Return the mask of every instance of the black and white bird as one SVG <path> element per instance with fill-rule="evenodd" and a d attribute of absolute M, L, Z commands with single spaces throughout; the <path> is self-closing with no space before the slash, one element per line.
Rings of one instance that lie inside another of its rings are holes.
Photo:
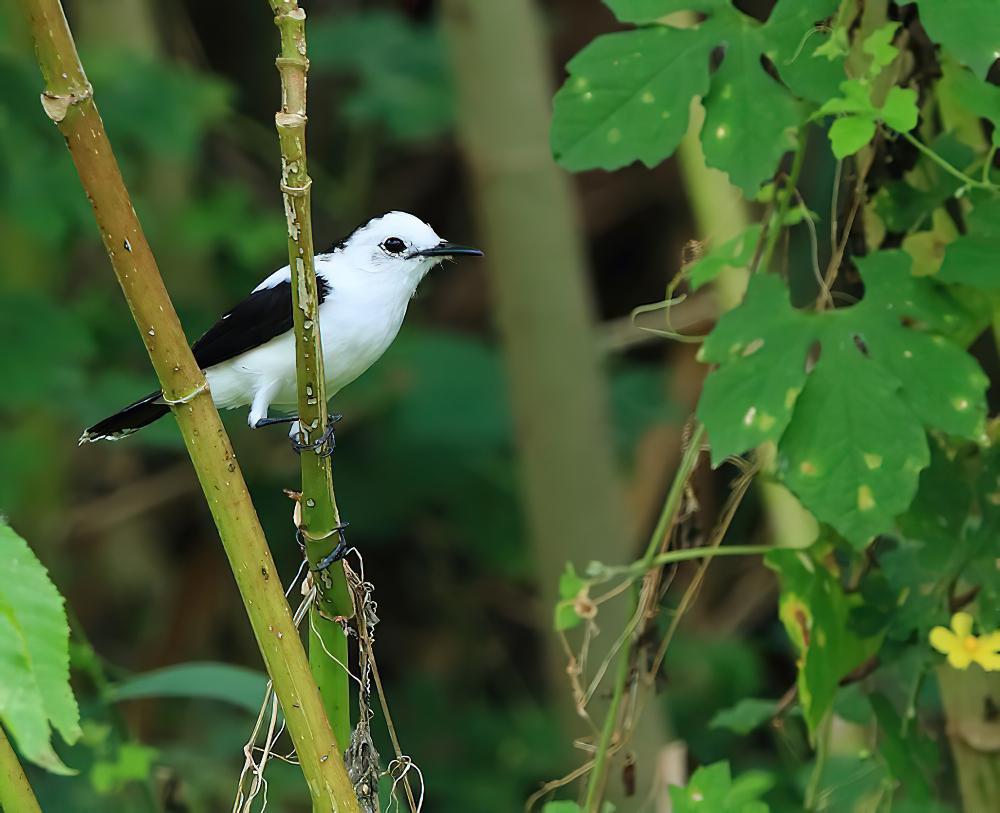
<path fill-rule="evenodd" d="M 479 250 L 443 241 L 428 224 L 408 213 L 393 211 L 369 221 L 328 251 L 315 256 L 321 331 L 328 398 L 355 380 L 383 355 L 398 333 L 409 302 L 426 273 L 445 259 L 465 255 L 482 256 Z M 222 410 L 250 405 L 248 423 L 252 429 L 286 419 L 269 419 L 269 409 L 293 413 L 297 402 L 295 342 L 292 330 L 292 302 L 289 266 L 283 267 L 263 281 L 248 297 L 225 314 L 192 345 L 193 356 L 205 373 L 215 405 Z M 86 429 L 79 443 L 121 439 L 167 414 L 170 408 L 158 390 Z M 291 436 L 297 435 L 297 425 L 293 424 Z"/>

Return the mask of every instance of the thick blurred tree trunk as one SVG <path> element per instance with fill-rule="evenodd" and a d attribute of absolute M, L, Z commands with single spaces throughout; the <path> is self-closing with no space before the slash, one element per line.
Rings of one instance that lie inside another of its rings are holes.
<path fill-rule="evenodd" d="M 634 553 L 621 483 L 615 464 L 606 384 L 599 355 L 581 231 L 570 181 L 552 161 L 548 136 L 552 92 L 542 28 L 531 0 L 509 0 L 499 3 L 476 0 L 446 0 L 443 4 L 459 97 L 459 135 L 474 181 L 479 215 L 484 232 L 515 417 L 522 487 L 536 558 L 541 597 L 539 625 L 545 631 L 551 684 L 561 698 L 570 698 L 564 653 L 551 627 L 559 576 L 568 560 L 582 565 L 593 559 L 615 563 L 629 560 Z M 598 622 L 604 634 L 590 656 L 591 667 L 598 665 L 625 623 L 625 602 L 604 604 Z M 641 770 L 653 764 L 653 749 L 662 741 L 660 716 L 647 714 L 648 728 L 635 737 Z"/>

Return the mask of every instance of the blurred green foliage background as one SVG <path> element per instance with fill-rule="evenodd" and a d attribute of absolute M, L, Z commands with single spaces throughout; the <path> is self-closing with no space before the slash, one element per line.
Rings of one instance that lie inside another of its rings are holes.
<path fill-rule="evenodd" d="M 169 665 L 208 660 L 260 668 L 256 649 L 210 518 L 172 422 L 167 419 L 125 442 L 76 448 L 81 429 L 153 387 L 153 375 L 113 278 L 64 144 L 37 104 L 41 84 L 25 32 L 11 0 L 0 17 L 0 465 L 0 509 L 37 552 L 68 601 L 75 629 L 74 672 L 85 719 L 85 740 L 62 754 L 89 782 L 29 771 L 45 810 L 147 811 L 162 803 L 168 810 L 215 811 L 230 803 L 253 715 L 235 703 L 179 698 L 109 702 L 107 685 Z M 490 276 L 506 273 L 486 260 L 438 270 L 422 287 L 402 334 L 384 360 L 334 402 L 342 414 L 334 469 L 339 500 L 379 601 L 378 653 L 401 739 L 427 777 L 428 810 L 513 812 L 537 786 L 575 764 L 572 738 L 587 732 L 567 713 L 569 689 L 551 663 L 561 655 L 539 595 L 555 584 L 529 546 L 517 462 L 522 447 L 511 416 L 503 353 L 494 323 Z M 110 137 L 174 302 L 191 339 L 285 260 L 273 113 L 278 102 L 275 34 L 266 4 L 82 0 L 65 4 Z M 412 210 L 452 240 L 481 244 L 468 172 L 456 142 L 452 69 L 435 5 L 424 0 L 337 2 L 310 2 L 310 155 L 317 245 L 328 244 L 385 209 Z M 677 456 L 681 429 L 703 375 L 687 347 L 648 342 L 628 325 L 631 308 L 660 298 L 694 230 L 675 164 L 586 174 L 573 181 L 607 385 L 614 451 L 629 511 L 624 536 L 646 534 Z M 685 742 L 696 763 L 728 756 L 737 766 L 765 766 L 805 748 L 795 731 L 746 738 L 706 726 L 713 713 L 748 695 L 778 696 L 794 681 L 787 643 L 772 612 L 773 577 L 755 563 L 716 565 L 667 662 L 667 683 L 658 712 L 664 732 Z M 283 578 L 292 579 L 299 562 L 284 489 L 296 487 L 299 466 L 280 430 L 250 433 L 242 412 L 225 416 Z M 616 22 L 600 0 L 547 0 L 541 7 L 553 86 L 570 54 Z M 270 767 L 272 810 L 306 810 L 307 800 L 297 769 L 277 762 Z M 727 483 L 724 475 L 699 483 L 699 498 L 711 519 Z M 754 541 L 758 509 L 748 500 L 731 539 Z M 626 561 L 636 549 L 610 549 L 607 561 Z"/>

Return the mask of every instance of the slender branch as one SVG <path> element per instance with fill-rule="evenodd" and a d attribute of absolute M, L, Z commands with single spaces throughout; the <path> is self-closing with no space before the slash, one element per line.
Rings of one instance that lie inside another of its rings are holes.
<path fill-rule="evenodd" d="M 93 210 L 108 255 L 134 317 L 166 399 L 171 403 L 183 438 L 227 554 L 260 650 L 285 714 L 286 722 L 313 799 L 326 810 L 358 812 L 357 802 L 317 691 L 267 544 L 229 440 L 207 388 L 205 378 L 194 359 L 121 176 L 59 0 L 25 0 L 20 4 L 26 13 L 46 87 L 41 99 L 44 109 L 64 136 Z"/>
<path fill-rule="evenodd" d="M 715 549 L 707 546 L 680 549 L 666 552 L 655 556 L 649 561 L 642 559 L 628 566 L 608 568 L 601 572 L 601 578 L 623 577 L 634 578 L 641 575 L 651 568 L 658 568 L 671 564 L 698 559 L 732 556 L 747 556 L 762 555 L 774 549 L 774 545 L 732 545 Z"/>
<path fill-rule="evenodd" d="M 611 701 L 602 728 L 588 781 L 584 807 L 585 813 L 598 813 L 604 793 L 609 767 L 609 751 L 617 727 L 620 707 L 632 668 L 635 653 L 633 629 L 633 641 L 619 650 Z M 645 570 L 649 570 L 677 518 L 686 486 L 699 458 L 705 430 L 703 425 L 699 423 L 694 430 L 670 488 L 657 523 L 647 545 L 644 555 L 638 564 Z M 634 589 L 634 611 L 639 608 L 640 590 Z"/>
<path fill-rule="evenodd" d="M 975 179 L 958 169 L 933 150 L 925 145 L 919 140 L 907 132 L 898 132 L 902 137 L 938 166 L 970 188 L 994 191 L 998 189 L 997 185 L 984 180 Z"/>
<path fill-rule="evenodd" d="M 19 761 L 1 725 L 0 727 L 0 810 L 10 811 L 15 813 L 42 813 L 41 809 Z"/>
<path fill-rule="evenodd" d="M 306 144 L 306 87 L 309 62 L 306 54 L 305 13 L 294 0 L 270 0 L 281 42 L 281 51 L 276 63 L 281 78 L 282 96 L 281 108 L 275 117 L 282 155 L 282 188 L 287 224 L 296 353 L 300 434 L 306 440 L 322 437 L 328 424 L 324 361 L 320 331 L 311 216 L 311 181 L 307 167 Z M 333 619 L 353 616 L 353 605 L 341 562 L 315 573 L 316 566 L 333 551 L 342 537 L 341 520 L 334 494 L 330 456 L 307 452 L 301 455 L 302 496 L 301 501 L 301 535 L 306 545 L 306 555 L 318 582 L 319 600 L 311 612 L 309 657 L 313 675 L 318 685 L 336 739 L 342 750 L 347 748 L 351 734 L 349 676 L 342 664 L 348 664 L 348 645 L 342 627 Z"/>

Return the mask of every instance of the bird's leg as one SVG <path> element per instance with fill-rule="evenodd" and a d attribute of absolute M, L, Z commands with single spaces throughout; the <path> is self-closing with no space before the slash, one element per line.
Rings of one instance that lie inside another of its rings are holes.
<path fill-rule="evenodd" d="M 256 429 L 278 424 L 293 423 L 298 420 L 298 416 L 293 415 L 277 418 L 271 418 L 267 417 L 261 418 L 252 424 L 252 429 Z"/>
<path fill-rule="evenodd" d="M 317 573 L 321 573 L 325 571 L 336 562 L 344 559 L 349 549 L 346 539 L 345 532 L 350 523 L 343 521 L 334 526 L 325 538 L 336 533 L 339 541 L 332 551 L 314 565 L 310 565 L 310 571 Z M 306 541 L 320 541 L 310 539 L 302 528 L 297 528 L 296 537 L 304 556 L 306 552 Z"/>
<path fill-rule="evenodd" d="M 332 414 L 328 416 L 328 423 L 326 428 L 322 435 L 314 441 L 303 442 L 293 436 L 292 441 L 292 446 L 296 453 L 300 453 L 303 451 L 312 451 L 321 457 L 328 457 L 332 454 L 336 446 L 334 427 L 337 422 L 342 419 L 342 414 Z"/>

